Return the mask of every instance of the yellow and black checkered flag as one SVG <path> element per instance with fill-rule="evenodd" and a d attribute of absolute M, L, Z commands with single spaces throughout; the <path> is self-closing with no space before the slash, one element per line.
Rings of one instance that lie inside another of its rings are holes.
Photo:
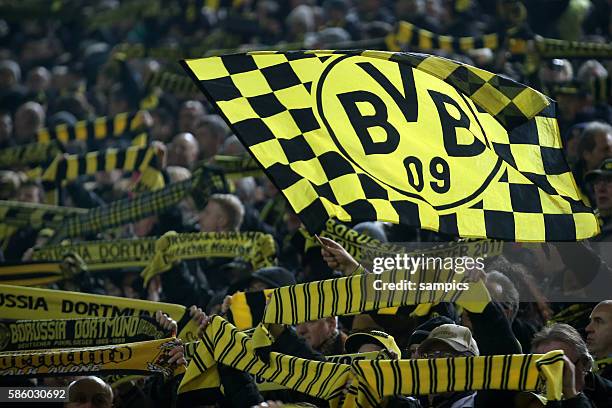
<path fill-rule="evenodd" d="M 474 67 L 439 57 L 422 54 L 369 51 L 329 51 L 267 52 L 263 51 L 183 61 L 184 66 L 283 194 L 311 233 L 320 231 L 329 217 L 351 222 L 378 220 L 405 224 L 464 237 L 491 238 L 521 241 L 569 241 L 591 237 L 600 231 L 591 208 L 584 204 L 564 156 L 552 101 L 535 90 L 506 78 Z"/>

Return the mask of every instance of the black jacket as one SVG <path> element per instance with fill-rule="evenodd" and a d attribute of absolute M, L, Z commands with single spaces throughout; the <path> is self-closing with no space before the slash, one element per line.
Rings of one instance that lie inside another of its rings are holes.
<path fill-rule="evenodd" d="M 503 311 L 502 306 L 495 302 L 490 302 L 481 314 L 469 313 L 470 318 L 472 325 L 472 332 L 480 351 L 480 355 L 494 355 L 517 354 L 522 353 L 520 344 L 514 335 L 510 324 Z M 478 391 L 474 403 L 475 408 L 487 408 L 491 407 L 500 408 L 514 408 L 514 399 L 517 392 L 513 391 Z"/>
<path fill-rule="evenodd" d="M 612 382 L 597 374 L 589 373 L 585 377 L 585 387 L 583 391 L 584 395 L 591 401 L 594 408 L 607 408 L 612 407 Z"/>

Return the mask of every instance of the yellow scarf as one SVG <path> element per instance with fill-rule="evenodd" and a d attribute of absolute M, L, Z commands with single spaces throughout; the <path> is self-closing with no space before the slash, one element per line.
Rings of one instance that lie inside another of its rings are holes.
<path fill-rule="evenodd" d="M 155 238 L 139 238 L 137 239 L 124 239 L 100 241 L 91 241 L 45 246 L 37 248 L 33 251 L 32 259 L 36 261 L 59 261 L 63 259 L 66 254 L 75 253 L 79 255 L 87 265 L 89 271 L 111 269 L 137 267 L 145 267 L 153 257 L 155 252 Z"/>
<path fill-rule="evenodd" d="M 57 140 L 64 144 L 75 140 L 88 142 L 90 141 L 122 136 L 127 133 L 133 133 L 141 131 L 146 127 L 144 119 L 144 111 L 138 111 L 133 113 L 121 113 L 112 117 L 101 117 L 88 121 L 86 120 L 77 122 L 73 125 L 61 124 L 53 128 L 45 128 L 38 131 L 37 136 L 37 141 L 41 143 L 48 143 L 53 140 Z"/>
<path fill-rule="evenodd" d="M 256 329 L 253 338 L 255 348 L 264 348 L 271 345 L 271 340 L 265 325 L 271 323 L 292 325 L 326 317 L 339 316 L 407 305 L 418 305 L 426 303 L 454 302 L 472 312 L 480 313 L 490 301 L 490 296 L 482 281 L 470 283 L 467 290 L 436 288 L 430 285 L 447 283 L 453 285 L 466 282 L 466 277 L 462 274 L 457 274 L 451 270 L 419 269 L 413 276 L 406 270 L 394 270 L 376 274 L 371 273 L 290 286 L 274 289 L 270 296 L 270 301 L 265 310 L 262 322 Z M 376 290 L 381 287 L 375 281 L 401 283 L 408 281 L 413 282 L 418 290 Z"/>
<path fill-rule="evenodd" d="M 264 267 L 275 265 L 276 252 L 275 243 L 271 235 L 257 232 L 190 233 L 178 234 L 172 230 L 159 238 L 155 245 L 155 256 L 141 273 L 145 286 L 152 277 L 169 270 L 175 262 L 180 260 L 213 257 L 241 257 L 250 262 L 254 270 Z"/>
<path fill-rule="evenodd" d="M 179 394 L 190 392 L 211 384 L 210 378 L 215 376 L 214 370 L 217 363 L 223 364 L 317 398 L 328 400 L 331 406 L 340 406 L 342 392 L 348 379 L 354 380 L 342 406 L 377 406 L 383 398 L 395 395 L 418 395 L 481 390 L 536 390 L 545 384 L 547 399 L 560 401 L 562 390 L 563 356 L 562 351 L 553 351 L 543 355 L 520 355 L 465 357 L 419 360 L 355 360 L 348 364 L 313 361 L 271 352 L 269 363 L 264 362 L 255 355 L 251 339 L 222 318 L 215 315 L 204 333 L 179 388 Z"/>
<path fill-rule="evenodd" d="M 12 377 L 42 375 L 59 376 L 63 375 L 112 374 L 135 374 L 150 375 L 158 373 L 168 377 L 180 374 L 185 371 L 183 366 L 172 367 L 167 364 L 168 353 L 175 345 L 175 338 L 166 338 L 166 339 L 106 346 L 50 350 L 31 350 L 19 352 L 0 353 L 0 376 Z"/>
<path fill-rule="evenodd" d="M 185 307 L 181 305 L 110 296 L 18 286 L 0 285 L 0 316 L 6 319 L 29 319 L 33 320 L 94 317 L 137 316 L 142 315 L 151 316 L 159 309 L 178 322 L 178 337 L 185 341 L 193 341 L 197 339 L 197 324 L 191 319 Z"/>
<path fill-rule="evenodd" d="M 161 339 L 168 337 L 170 333 L 159 326 L 154 318 L 146 316 L 120 316 L 112 317 L 69 319 L 21 320 L 14 321 L 0 320 L 0 352 L 19 350 L 32 350 L 66 348 L 88 347 L 112 344 L 119 344 Z"/>

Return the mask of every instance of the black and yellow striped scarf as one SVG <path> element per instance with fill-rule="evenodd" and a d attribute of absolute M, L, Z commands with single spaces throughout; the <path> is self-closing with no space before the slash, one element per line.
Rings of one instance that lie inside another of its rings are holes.
<path fill-rule="evenodd" d="M 278 353 L 271 353 L 268 364 L 257 357 L 250 339 L 222 318 L 214 316 L 204 332 L 202 340 L 193 355 L 179 389 L 179 395 L 191 392 L 219 383 L 214 367 L 219 363 L 258 376 L 266 380 L 309 395 L 329 401 L 331 406 L 340 406 L 342 392 L 349 379 L 353 380 L 342 406 L 378 406 L 383 398 L 395 395 L 420 395 L 479 390 L 536 390 L 545 384 L 547 397 L 551 400 L 560 400 L 562 391 L 563 354 L 560 350 L 541 355 L 521 355 L 465 357 L 419 360 L 355 360 L 348 364 L 306 360 Z"/>
<path fill-rule="evenodd" d="M 592 310 L 592 305 L 583 303 L 576 303 L 570 305 L 558 312 L 550 318 L 547 322 L 548 325 L 552 325 L 558 323 L 565 323 L 576 327 L 583 322 L 588 322 L 590 314 Z"/>
<path fill-rule="evenodd" d="M 113 202 L 106 206 L 90 209 L 85 213 L 66 219 L 57 233 L 54 237 L 54 243 L 59 243 L 61 239 L 82 236 L 89 234 L 96 233 L 142 219 L 152 215 L 158 214 L 176 205 L 190 193 L 196 202 L 201 205 L 205 203 L 210 194 L 227 192 L 227 184 L 221 173 L 207 168 L 201 168 L 196 171 L 191 179 L 171 184 L 157 191 L 143 193 L 131 199 L 126 199 Z"/>
<path fill-rule="evenodd" d="M 84 293 L 8 285 L 0 284 L 0 316 L 5 319 L 21 320 L 26 319 L 32 320 L 95 317 L 140 316 L 151 316 L 159 309 L 178 322 L 178 337 L 187 342 L 196 340 L 198 325 L 190 319 L 189 313 L 185 306 L 173 304 L 110 296 L 89 294 Z"/>
<path fill-rule="evenodd" d="M 265 326 L 270 323 L 291 325 L 327 317 L 340 316 L 408 305 L 430 304 L 440 302 L 453 302 L 472 312 L 480 313 L 490 301 L 490 296 L 482 281 L 470 283 L 468 290 L 422 289 L 421 284 L 449 282 L 468 282 L 464 274 L 458 274 L 451 270 L 420 269 L 413 274 L 405 270 L 394 270 L 376 274 L 371 273 L 277 288 L 272 291 L 262 321 L 253 334 L 254 347 L 264 349 L 271 346 L 272 340 Z M 376 290 L 374 281 L 398 283 L 409 281 L 415 282 L 417 290 Z"/>
<path fill-rule="evenodd" d="M 48 143 L 32 143 L 24 145 L 5 148 L 0 150 L 0 168 L 6 169 L 27 168 L 33 167 L 47 163 L 63 152 L 61 145 L 55 141 Z"/>
<path fill-rule="evenodd" d="M 329 400 L 337 396 L 349 377 L 350 365 L 327 362 L 312 361 L 272 352 L 269 365 L 258 358 L 254 352 L 249 337 L 218 316 L 214 316 L 204 332 L 203 336 L 188 366 L 187 370 L 179 388 L 179 394 L 195 391 L 203 388 L 220 387 L 220 382 L 216 368 L 217 362 L 251 374 L 270 382 L 320 398 Z"/>
<path fill-rule="evenodd" d="M 237 292 L 233 294 L 227 319 L 239 329 L 243 330 L 255 327 L 260 323 L 263 317 L 268 295 L 272 293 L 273 289 L 267 289 L 262 291 L 248 292 Z"/>
<path fill-rule="evenodd" d="M 57 156 L 50 165 L 43 170 L 40 177 L 42 182 L 51 185 L 60 185 L 66 182 L 73 181 L 82 176 L 87 175 L 93 175 L 98 172 L 116 170 L 144 172 L 149 167 L 158 168 L 156 150 L 154 147 L 144 147 L 132 147 L 121 149 L 110 148 L 106 150 L 91 152 L 84 154 L 61 156 Z M 153 185 L 149 186 L 151 190 L 156 190 L 163 186 L 163 176 L 158 172 L 157 179 L 153 180 Z"/>
<path fill-rule="evenodd" d="M 353 361 L 362 360 L 371 360 L 390 359 L 389 355 L 386 350 L 368 352 L 325 356 L 325 361 L 338 364 L 346 364 L 350 365 Z M 208 373 L 202 375 L 197 389 L 200 394 L 209 395 L 219 395 L 224 393 L 220 380 L 217 374 L 216 367 L 212 367 Z M 254 374 L 253 379 L 260 392 L 276 391 L 288 388 L 285 386 L 268 381 L 264 378 Z M 188 364 L 194 358 L 200 358 L 197 354 L 201 341 L 184 343 L 184 356 Z M 251 335 L 250 331 L 242 331 L 247 336 Z"/>
<path fill-rule="evenodd" d="M 563 351 L 553 351 L 543 355 L 532 354 L 522 355 L 505 355 L 409 360 L 399 360 L 355 361 L 351 366 L 356 379 L 347 395 L 345 406 L 373 407 L 378 405 L 383 398 L 395 395 L 423 395 L 484 390 L 514 390 L 519 391 L 540 390 L 545 383 L 547 399 L 559 401 L 562 395 Z"/>
<path fill-rule="evenodd" d="M 151 74 L 148 78 L 145 85 L 146 89 L 150 89 L 158 87 L 167 92 L 178 94 L 187 95 L 197 93 L 198 89 L 190 78 L 186 76 L 177 74 L 170 72 L 162 72 L 164 71 Z"/>
<path fill-rule="evenodd" d="M 495 50 L 501 46 L 505 38 L 496 33 L 488 34 L 476 37 L 456 37 L 444 35 L 439 35 L 427 30 L 418 27 L 406 21 L 400 21 L 394 30 L 386 36 L 385 42 L 389 51 L 400 51 L 409 46 L 421 50 L 440 50 L 457 53 L 465 53 L 472 50 L 482 48 L 487 48 Z"/>
<path fill-rule="evenodd" d="M 234 156 L 216 155 L 211 160 L 210 164 L 222 170 L 225 174 L 226 178 L 230 180 L 242 178 L 250 176 L 259 176 L 263 175 L 263 170 L 251 156 Z"/>
<path fill-rule="evenodd" d="M 59 187 L 84 175 L 93 175 L 102 171 L 120 170 L 130 172 L 139 172 L 139 177 L 137 185 L 139 191 L 154 191 L 163 187 L 165 183 L 164 178 L 159 168 L 156 148 L 143 146 L 139 147 L 135 146 L 129 148 L 119 149 L 111 148 L 106 150 L 77 155 L 59 156 L 39 175 L 45 188 L 45 200 L 50 204 L 57 204 L 59 200 Z"/>
<path fill-rule="evenodd" d="M 385 282 L 399 282 L 404 279 L 410 279 L 418 288 L 421 283 L 426 284 L 430 282 L 450 282 L 454 279 L 464 282 L 464 275 L 447 272 L 421 272 L 409 277 L 397 272 L 390 272 L 379 275 L 373 274 L 315 282 L 256 292 L 238 292 L 233 295 L 230 310 L 230 316 L 232 323 L 242 330 L 254 327 L 263 321 L 264 313 L 271 320 L 280 319 L 281 321 L 263 322 L 270 323 L 295 324 L 337 315 L 349 315 L 372 311 L 376 311 L 380 314 L 396 314 L 399 306 L 417 304 L 412 315 L 423 316 L 428 314 L 431 305 L 440 302 L 456 301 L 460 305 L 465 305 L 473 311 L 481 311 L 490 299 L 482 283 L 472 283 L 468 292 L 458 291 L 448 293 L 443 289 L 436 291 L 425 289 L 414 291 L 405 291 L 400 295 L 376 295 L 377 291 L 373 290 L 373 281 L 379 279 Z M 268 311 L 264 312 L 268 296 L 278 302 L 279 306 L 272 312 Z M 368 298 L 371 302 L 361 301 Z M 358 296 L 365 296 L 360 301 Z M 355 279 L 350 281 L 343 279 Z"/>
<path fill-rule="evenodd" d="M 581 41 L 570 41 L 551 38 L 543 38 L 538 36 L 528 39 L 516 37 L 509 33 L 501 34 L 495 33 L 474 37 L 456 37 L 441 35 L 425 30 L 405 21 L 400 21 L 393 32 L 388 34 L 385 40 L 388 51 L 400 51 L 409 48 L 416 48 L 422 51 L 440 50 L 448 52 L 463 54 L 474 49 L 488 48 L 494 51 L 501 47 L 507 39 L 507 47 L 513 55 L 522 55 L 530 53 L 529 41 L 534 43 L 537 54 L 543 58 L 610 58 L 612 54 L 612 45 L 605 43 L 600 43 Z"/>
<path fill-rule="evenodd" d="M 529 39 L 516 37 L 511 32 L 501 34 L 493 33 L 475 37 L 456 37 L 436 34 L 432 32 L 418 27 L 408 22 L 400 21 L 396 27 L 384 40 L 389 51 L 400 51 L 411 48 L 423 51 L 440 50 L 448 52 L 464 54 L 469 51 L 481 48 L 487 48 L 495 51 L 504 45 L 506 41 L 509 51 L 514 55 L 523 55 L 531 52 L 529 44 L 533 42 L 538 56 L 544 58 L 610 58 L 612 54 L 612 45 L 605 43 L 559 40 L 561 39 L 543 38 L 538 36 Z"/>
<path fill-rule="evenodd" d="M 37 229 L 45 227 L 55 228 L 62 224 L 65 218 L 80 214 L 86 214 L 88 210 L 79 208 L 56 206 L 15 201 L 8 201 L 0 200 L 0 223 L 20 228 L 27 226 Z"/>
<path fill-rule="evenodd" d="M 128 135 L 135 136 L 146 128 L 145 117 L 145 111 L 138 111 L 131 113 L 121 113 L 112 117 L 100 117 L 93 120 L 86 120 L 77 122 L 73 125 L 62 124 L 52 128 L 44 128 L 38 131 L 37 136 L 37 141 L 41 143 L 47 143 L 53 140 L 57 140 L 64 144 L 73 141 L 81 141 L 89 143 L 93 141 L 102 140 L 110 138 L 117 138 Z"/>
<path fill-rule="evenodd" d="M 216 233 L 212 232 L 196 233 L 177 233 L 171 230 L 158 239 L 155 245 L 155 254 L 153 258 L 141 274 L 144 280 L 145 287 L 151 278 L 170 269 L 175 262 L 182 260 L 212 257 L 239 257 L 249 262 L 254 270 L 275 265 L 276 261 L 276 252 L 275 241 L 271 235 L 258 232 L 226 232 Z"/>
<path fill-rule="evenodd" d="M 592 78 L 584 89 L 578 84 L 560 84 L 551 88 L 549 91 L 552 94 L 556 94 L 562 92 L 566 94 L 578 94 L 584 91 L 588 91 L 593 97 L 595 103 L 607 104 L 611 99 L 612 95 L 612 78 L 607 77 L 605 78 Z"/>
<path fill-rule="evenodd" d="M 170 366 L 167 362 L 169 357 L 168 353 L 176 344 L 176 338 L 163 339 L 141 342 L 93 347 L 47 350 L 31 350 L 15 352 L 0 353 L 0 376 L 6 377 L 59 376 L 69 375 L 130 374 L 150 375 L 161 374 L 167 377 L 182 374 L 185 370 L 184 366 Z"/>
<path fill-rule="evenodd" d="M 571 41 L 548 38 L 540 38 L 536 37 L 535 42 L 536 48 L 539 55 L 544 58 L 601 58 L 603 59 L 612 57 L 612 43 L 602 43 L 578 41 Z"/>
<path fill-rule="evenodd" d="M 5 249 L 12 235 L 21 228 L 26 227 L 31 227 L 35 229 L 39 229 L 45 227 L 55 228 L 59 227 L 65 218 L 75 215 L 88 213 L 86 209 L 38 204 L 28 203 L 16 201 L 8 201 L 0 200 L 0 248 Z"/>

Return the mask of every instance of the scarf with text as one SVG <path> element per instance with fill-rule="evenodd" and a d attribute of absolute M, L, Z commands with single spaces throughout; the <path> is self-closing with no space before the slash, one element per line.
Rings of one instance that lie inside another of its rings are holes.
<path fill-rule="evenodd" d="M 161 374 L 165 377 L 169 377 L 183 373 L 185 369 L 182 365 L 174 366 L 168 364 L 169 351 L 177 345 L 175 337 L 156 340 L 105 346 L 49 350 L 32 350 L 4 353 L 0 353 L 0 377 L 64 376 L 111 374 L 135 374 L 148 375 Z"/>
<path fill-rule="evenodd" d="M 53 261 L 57 262 L 63 260 L 66 255 L 73 253 L 78 254 L 87 265 L 88 270 L 92 271 L 114 269 L 119 269 L 146 266 L 154 256 L 156 239 L 152 237 L 141 238 L 109 240 L 100 240 L 72 243 L 64 243 L 57 245 L 42 246 L 34 249 L 32 256 L 32 260 L 37 261 Z"/>
<path fill-rule="evenodd" d="M 258 232 L 219 232 L 185 233 L 179 234 L 171 230 L 158 239 L 155 245 L 155 255 L 149 264 L 141 273 L 145 287 L 150 279 L 158 274 L 168 271 L 174 263 L 181 260 L 214 257 L 239 257 L 251 263 L 253 270 L 275 265 L 276 249 L 274 240 L 271 235 Z"/>
<path fill-rule="evenodd" d="M 334 219 L 330 219 L 326 222 L 325 229 L 321 231 L 320 236 L 331 239 L 339 244 L 359 263 L 370 263 L 374 257 L 392 257 L 405 254 L 411 257 L 423 255 L 442 258 L 455 257 L 491 257 L 499 255 L 503 252 L 503 242 L 492 240 L 466 240 L 441 244 L 436 246 L 422 249 L 411 249 L 401 245 L 382 242 L 366 234 L 361 233 Z M 300 232 L 305 240 L 304 252 L 313 247 L 320 247 L 318 241 L 303 228 Z"/>
<path fill-rule="evenodd" d="M 25 319 L 31 320 L 77 318 L 98 317 L 137 316 L 153 316 L 156 311 L 160 310 L 178 323 L 178 337 L 185 342 L 197 340 L 198 325 L 191 319 L 185 306 L 173 304 L 120 297 L 27 287 L 0 284 L 0 315 L 4 319 L 20 320 Z"/>
<path fill-rule="evenodd" d="M 172 336 L 170 332 L 161 328 L 153 317 L 145 316 L 118 316 L 112 317 L 69 319 L 17 320 L 0 320 L 0 352 L 29 350 L 89 347 L 163 339 Z"/>

